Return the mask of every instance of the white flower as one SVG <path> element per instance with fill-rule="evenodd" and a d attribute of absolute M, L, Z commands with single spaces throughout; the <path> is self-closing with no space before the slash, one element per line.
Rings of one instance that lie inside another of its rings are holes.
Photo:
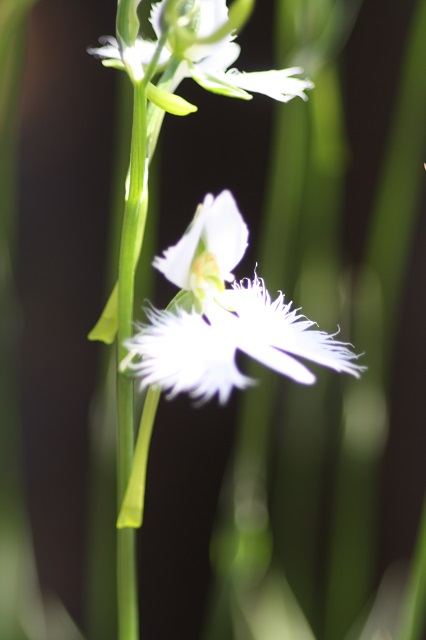
<path fill-rule="evenodd" d="M 241 73 L 235 69 L 227 71 L 240 55 L 240 46 L 233 42 L 235 35 L 228 34 L 220 40 L 209 44 L 197 43 L 197 39 L 205 38 L 214 33 L 228 21 L 228 11 L 225 0 L 199 0 L 195 42 L 180 54 L 184 59 L 186 66 L 186 77 L 190 76 L 204 88 L 210 91 L 238 98 L 247 99 L 251 98 L 250 92 L 260 93 L 281 101 L 286 102 L 296 96 L 302 97 L 306 101 L 305 90 L 311 89 L 313 85 L 311 81 L 292 78 L 288 76 L 302 73 L 302 69 L 295 68 L 279 71 L 270 71 L 251 73 Z M 163 1 L 153 6 L 151 13 L 151 23 L 158 39 L 161 35 L 161 15 L 167 0 Z"/>
<path fill-rule="evenodd" d="M 167 279 L 180 288 L 192 291 L 198 297 L 203 299 L 208 291 L 215 292 L 224 288 L 224 282 L 233 280 L 232 271 L 242 258 L 246 250 L 248 237 L 248 230 L 234 199 L 231 193 L 225 190 L 215 198 L 210 194 L 206 195 L 204 201 L 198 208 L 191 224 L 179 242 L 165 251 L 162 257 L 156 257 L 152 265 L 163 273 Z"/>
<path fill-rule="evenodd" d="M 88 48 L 88 53 L 100 58 L 105 66 L 108 66 L 127 70 L 133 80 L 140 81 L 144 76 L 144 69 L 151 61 L 155 53 L 157 47 L 157 43 L 138 37 L 132 46 L 128 46 L 121 50 L 118 41 L 113 36 L 102 36 L 99 40 L 102 46 L 97 48 Z M 158 62 L 159 66 L 163 66 L 170 60 L 170 54 L 166 51 L 162 49 Z"/>
<path fill-rule="evenodd" d="M 270 368 L 303 384 L 311 384 L 315 382 L 315 376 L 292 356 L 299 357 L 327 367 L 339 372 L 344 372 L 358 377 L 363 369 L 353 361 L 357 358 L 348 348 L 346 343 L 335 340 L 334 336 L 313 328 L 317 325 L 299 313 L 299 309 L 292 309 L 292 301 L 286 304 L 284 295 L 280 292 L 275 300 L 271 299 L 262 279 L 255 276 L 253 281 L 246 279 L 234 284 L 232 289 L 219 294 L 215 305 L 209 305 L 205 312 L 209 321 L 234 334 L 234 342 L 239 349 Z"/>
<path fill-rule="evenodd" d="M 310 80 L 290 77 L 304 72 L 299 68 L 248 73 L 243 73 L 231 67 L 240 55 L 240 46 L 234 42 L 235 36 L 229 33 L 219 40 L 209 43 L 199 41 L 213 34 L 228 21 L 228 9 L 225 0 L 197 0 L 190 13 L 193 24 L 193 35 L 187 47 L 177 49 L 173 45 L 173 29 L 171 29 L 171 36 L 162 50 L 158 63 L 158 69 L 163 68 L 174 55 L 182 59 L 176 74 L 179 80 L 191 76 L 200 86 L 212 92 L 236 98 L 248 100 L 252 98 L 251 93 L 260 93 L 282 102 L 286 102 L 297 96 L 307 100 L 305 91 L 313 88 L 313 84 Z M 143 75 L 143 70 L 153 58 L 157 43 L 138 37 L 134 45 L 121 52 L 117 41 L 110 37 L 103 37 L 100 42 L 105 46 L 89 50 L 89 52 L 103 59 L 106 66 L 114 66 L 128 69 L 132 76 L 139 80 Z M 156 36 L 160 39 L 162 32 L 162 14 L 167 0 L 152 5 L 150 20 Z"/>
<path fill-rule="evenodd" d="M 255 277 L 254 281 L 244 280 L 233 285 L 233 289 L 219 295 L 219 300 L 232 307 L 232 311 L 223 307 L 217 302 L 210 302 L 202 315 L 194 311 L 189 313 L 177 307 L 174 311 L 159 311 L 150 309 L 147 313 L 150 324 L 139 326 L 139 332 L 124 344 L 130 352 L 125 364 L 140 378 L 141 389 L 156 384 L 172 397 L 185 391 L 201 402 L 207 401 L 217 394 L 221 404 L 226 403 L 233 388 L 244 389 L 255 382 L 242 374 L 237 368 L 235 360 L 237 350 L 244 352 L 269 368 L 302 384 L 313 384 L 317 378 L 296 357 L 305 359 L 332 369 L 359 377 L 364 368 L 355 363 L 356 357 L 345 343 L 335 340 L 333 336 L 312 328 L 314 324 L 284 302 L 283 293 L 273 302 L 261 279 Z"/>
<path fill-rule="evenodd" d="M 126 359 L 127 368 L 140 378 L 141 390 L 153 384 L 160 386 L 171 398 L 182 392 L 187 392 L 194 398 L 204 402 L 208 400 L 217 393 L 220 404 L 226 404 L 233 387 L 243 389 L 252 384 L 251 380 L 239 372 L 235 364 L 235 347 L 225 334 L 215 331 L 198 313 L 188 313 L 178 308 L 176 312 L 148 310 L 147 315 L 151 324 L 139 326 L 140 331 L 124 343 L 132 360 Z"/>
<path fill-rule="evenodd" d="M 192 35 L 193 43 L 189 43 L 184 52 L 178 52 L 184 55 L 185 59 L 196 62 L 212 56 L 224 49 L 226 45 L 234 40 L 235 36 L 229 34 L 224 38 L 212 43 L 198 43 L 197 40 L 207 38 L 228 22 L 228 9 L 226 5 L 226 0 L 195 0 L 195 2 L 187 2 L 189 20 L 185 20 L 185 15 L 181 16 L 177 25 L 170 25 L 173 39 L 177 26 L 179 31 L 179 22 L 182 26 L 182 30 L 187 32 L 187 36 Z M 162 16 L 167 0 L 163 0 L 151 6 L 150 21 L 157 38 L 160 39 L 162 32 Z M 170 53 L 176 53 L 172 41 L 166 44 Z M 240 49 L 237 45 L 233 45 L 237 50 L 229 65 L 238 57 Z M 185 0 L 180 4 L 184 5 Z"/>
<path fill-rule="evenodd" d="M 304 91 L 313 88 L 313 82 L 290 77 L 294 75 L 303 73 L 303 69 L 298 67 L 279 70 L 271 70 L 262 72 L 242 73 L 235 69 L 231 69 L 227 73 L 223 74 L 222 78 L 226 83 L 247 91 L 261 93 L 274 99 L 281 102 L 287 102 L 297 96 L 306 101 L 307 97 Z"/>
<path fill-rule="evenodd" d="M 254 382 L 237 370 L 235 360 L 237 351 L 243 352 L 271 369 L 302 384 L 314 384 L 316 377 L 299 359 L 308 360 L 340 372 L 359 377 L 364 368 L 356 363 L 357 358 L 345 343 L 315 328 L 316 324 L 292 308 L 292 303 L 285 303 L 282 292 L 273 301 L 262 280 L 255 275 L 254 281 L 245 279 L 225 291 L 224 280 L 232 280 L 229 273 L 241 259 L 246 248 L 248 231 L 231 194 L 225 190 L 215 199 L 209 194 L 199 208 L 192 223 L 181 240 L 154 261 L 154 265 L 172 282 L 188 292 L 184 303 L 178 299 L 165 311 L 147 310 L 149 324 L 141 326 L 139 332 L 124 344 L 130 353 L 122 364 L 122 369 L 127 367 L 140 377 L 142 388 L 156 384 L 172 397 L 184 391 L 201 401 L 205 401 L 217 394 L 220 403 L 225 404 L 234 386 L 242 390 Z"/>

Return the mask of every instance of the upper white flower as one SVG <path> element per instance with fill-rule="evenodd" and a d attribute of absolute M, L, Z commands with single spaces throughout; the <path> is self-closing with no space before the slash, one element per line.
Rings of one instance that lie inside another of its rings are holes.
<path fill-rule="evenodd" d="M 210 194 L 206 195 L 202 204 L 198 207 L 192 222 L 183 236 L 177 244 L 167 249 L 162 256 L 154 259 L 153 266 L 163 273 L 167 279 L 180 288 L 190 291 L 203 300 L 208 291 L 216 292 L 224 289 L 224 282 L 233 280 L 232 271 L 242 258 L 246 250 L 248 237 L 248 230 L 234 199 L 231 193 L 225 190 L 215 198 Z"/>
<path fill-rule="evenodd" d="M 194 62 L 199 62 L 204 59 L 211 57 L 223 50 L 236 38 L 230 34 L 214 43 L 198 43 L 197 41 L 208 37 L 213 34 L 228 21 L 228 10 L 225 0 L 182 0 L 177 6 L 178 13 L 180 9 L 184 12 L 186 7 L 188 19 L 185 18 L 185 13 L 178 18 L 176 25 L 169 24 L 171 35 L 166 46 L 171 54 L 176 52 L 176 48 L 173 44 L 173 36 L 182 24 L 182 30 L 192 35 L 193 43 L 189 42 L 189 46 L 179 51 L 179 55 L 183 55 L 185 59 Z M 168 0 L 163 0 L 151 6 L 150 21 L 156 36 L 160 39 L 162 32 L 162 16 Z M 239 45 L 231 45 L 234 52 L 230 65 L 238 57 L 240 50 Z"/>
<path fill-rule="evenodd" d="M 235 35 L 229 33 L 217 41 L 207 43 L 199 41 L 215 33 L 221 27 L 228 22 L 228 9 L 225 0 L 194 0 L 190 5 L 191 26 L 193 37 L 186 48 L 173 46 L 173 29 L 161 53 L 158 63 L 159 68 L 164 67 L 174 54 L 181 59 L 178 74 L 180 78 L 191 77 L 204 88 L 215 93 L 248 100 L 252 98 L 251 93 L 260 93 L 282 102 L 286 102 L 297 96 L 307 100 L 305 92 L 314 86 L 310 80 L 290 77 L 304 72 L 298 67 L 288 69 L 249 73 L 243 73 L 231 67 L 240 55 L 240 46 L 234 42 Z M 158 43 L 138 37 L 134 45 L 122 52 L 115 38 L 101 38 L 102 47 L 88 50 L 103 59 L 107 65 L 131 69 L 133 77 L 141 77 L 143 70 L 152 60 Z M 150 20 L 156 36 L 160 40 L 162 33 L 162 16 L 167 0 L 152 5 Z M 184 22 L 184 15 L 180 20 Z"/>
<path fill-rule="evenodd" d="M 154 265 L 174 284 L 194 293 L 194 306 L 190 310 L 180 307 L 178 300 L 168 311 L 147 310 L 149 324 L 140 326 L 139 332 L 124 344 L 130 352 L 123 364 L 140 376 L 141 388 L 156 384 L 172 396 L 185 391 L 202 402 L 217 394 L 220 402 L 225 403 L 234 387 L 243 389 L 254 382 L 237 370 L 235 360 L 236 352 L 240 350 L 270 368 L 303 384 L 313 384 L 317 378 L 298 358 L 358 377 L 364 368 L 356 363 L 356 357 L 345 342 L 335 340 L 334 336 L 318 330 L 314 322 L 310 321 L 285 301 L 282 292 L 273 301 L 262 280 L 255 275 L 254 281 L 244 279 L 227 290 L 213 282 L 208 269 L 197 274 L 197 285 L 192 287 L 194 266 L 206 246 L 213 257 L 219 273 L 223 278 L 240 260 L 246 247 L 247 229 L 230 193 L 225 191 L 215 199 L 211 195 L 207 196 L 187 232 L 177 244 L 166 251 L 163 257 L 154 259 Z"/>

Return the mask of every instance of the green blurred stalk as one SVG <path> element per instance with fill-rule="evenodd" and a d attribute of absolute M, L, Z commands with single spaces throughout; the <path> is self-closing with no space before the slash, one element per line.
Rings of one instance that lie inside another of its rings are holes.
<path fill-rule="evenodd" d="M 409 577 L 405 598 L 403 604 L 400 627 L 396 636 L 397 640 L 422 640 L 426 627 L 426 521 L 426 497 L 423 506 L 423 512 L 419 526 L 418 539 L 412 563 L 411 573 Z"/>
<path fill-rule="evenodd" d="M 116 413 L 116 355 L 113 349 L 102 346 L 102 355 L 99 373 L 99 384 L 95 394 L 92 415 L 92 466 L 90 510 L 88 567 L 88 638 L 116 639 L 116 601 L 117 585 L 115 567 L 111 560 L 116 555 L 116 474 L 115 470 L 116 460 L 115 446 L 117 428 Z M 117 93 L 117 119 L 115 130 L 113 181 L 111 197 L 110 235 L 106 265 L 106 292 L 110 291 L 117 279 L 117 267 L 123 212 L 123 196 L 130 152 L 131 120 L 129 116 L 132 106 L 132 87 L 126 74 L 118 74 Z M 144 248 L 136 272 L 135 301 L 135 315 L 139 314 L 143 301 L 149 298 L 153 279 L 152 271 L 149 267 L 155 250 L 157 194 L 157 161 L 150 168 L 150 200 L 144 239 Z M 135 414 L 140 415 L 143 399 L 136 402 Z"/>
<path fill-rule="evenodd" d="M 413 15 L 411 26 L 407 40 L 406 50 L 401 70 L 401 77 L 385 157 L 373 210 L 372 224 L 369 235 L 365 257 L 365 263 L 377 273 L 382 287 L 384 300 L 384 319 L 382 343 L 384 372 L 389 370 L 388 366 L 398 319 L 398 304 L 406 275 L 420 195 L 420 190 L 425 178 L 423 165 L 426 134 L 425 106 L 426 102 L 425 63 L 426 21 L 426 3 L 419 0 Z"/>
<path fill-rule="evenodd" d="M 248 365 L 249 372 L 260 384 L 244 394 L 238 419 L 236 452 L 229 474 L 225 480 L 222 505 L 222 525 L 219 520 L 218 530 L 213 541 L 213 559 L 217 572 L 217 581 L 212 599 L 210 617 L 208 621 L 206 638 L 235 638 L 241 625 L 245 628 L 243 608 L 249 606 L 250 599 L 268 569 L 271 556 L 271 536 L 267 501 L 271 428 L 275 411 L 276 375 L 251 361 Z M 264 278 L 271 291 L 283 288 L 283 278 L 287 287 L 297 268 L 294 261 L 299 220 L 298 216 L 303 190 L 306 160 L 307 117 L 304 106 L 294 101 L 277 108 L 273 158 L 265 217 L 262 221 L 258 274 Z M 287 188 L 283 189 L 283 175 Z"/>
<path fill-rule="evenodd" d="M 16 332 L 18 312 L 13 280 L 13 265 L 15 249 L 16 177 L 17 162 L 16 157 L 18 123 L 17 119 L 23 48 L 23 27 L 18 23 L 9 31 L 4 23 L 0 22 L 0 209 L 0 422 L 1 426 L 0 467 L 0 553 L 2 572 L 0 579 L 0 637 L 15 639 L 21 637 L 18 630 L 19 605 L 20 557 L 24 543 L 24 511 L 20 473 L 19 438 L 19 422 L 17 413 L 16 380 Z"/>
<path fill-rule="evenodd" d="M 98 389 L 95 394 L 92 415 L 92 468 L 90 521 L 89 536 L 90 540 L 88 557 L 89 571 L 89 638 L 112 639 L 116 637 L 116 576 L 111 558 L 115 557 L 116 543 L 116 498 L 115 445 L 117 425 L 116 418 L 116 355 L 113 349 L 102 346 L 102 353 Z M 114 180 L 111 199 L 112 205 L 111 226 L 107 265 L 106 291 L 110 291 L 116 280 L 116 269 L 122 218 L 123 187 L 128 167 L 130 130 L 131 123 L 128 116 L 131 109 L 132 91 L 126 75 L 120 73 L 118 88 L 118 115 L 116 129 Z M 145 249 L 137 269 L 135 295 L 135 310 L 137 314 L 143 301 L 149 296 L 152 284 L 151 271 L 148 267 L 154 252 L 155 233 L 154 229 L 156 201 L 155 194 L 155 179 L 156 169 L 155 165 L 150 171 L 150 197 L 149 212 L 144 240 Z"/>
<path fill-rule="evenodd" d="M 14 289 L 15 236 L 16 225 L 18 120 L 27 12 L 32 2 L 3 1 L 0 7 L 0 337 L 0 515 L 0 637 L 9 640 L 41 640 L 46 637 L 45 621 L 38 589 L 22 490 L 20 445 L 20 427 L 17 403 L 16 351 L 19 326 L 19 310 Z"/>
<path fill-rule="evenodd" d="M 386 403 L 381 385 L 376 383 L 368 370 L 359 381 L 345 380 L 343 390 L 343 407 L 338 455 L 333 481 L 334 492 L 330 522 L 330 535 L 328 555 L 328 573 L 325 592 L 324 637 L 331 640 L 341 640 L 368 603 L 373 588 L 376 544 L 377 504 L 377 492 L 381 458 L 386 440 L 387 430 Z M 347 306 L 354 305 L 359 320 L 356 334 L 351 341 L 368 353 L 368 367 L 374 367 L 374 359 L 377 354 L 377 333 L 382 325 L 382 301 L 377 280 L 369 271 L 364 274 L 364 286 L 355 298 L 348 292 Z"/>
<path fill-rule="evenodd" d="M 277 108 L 265 211 L 259 245 L 259 275 L 264 276 L 270 291 L 283 290 L 291 300 L 297 286 L 296 306 L 302 302 L 304 311 L 329 331 L 338 323 L 339 255 L 338 251 L 339 211 L 345 162 L 345 140 L 343 132 L 339 89 L 333 59 L 337 47 L 347 35 L 354 18 L 354 12 L 339 20 L 335 2 L 332 12 L 328 1 L 309 5 L 291 0 L 282 0 L 276 3 L 275 38 L 279 67 L 300 63 L 317 84 L 306 106 L 297 101 Z M 321 380 L 314 389 L 300 388 L 293 384 L 286 385 L 285 401 L 281 401 L 283 384 L 276 376 L 253 366 L 251 372 L 260 382 L 259 387 L 245 394 L 239 422 L 239 434 L 231 493 L 235 497 L 229 506 L 232 514 L 228 526 L 236 540 L 242 537 L 235 523 L 241 500 L 240 485 L 244 482 L 247 494 L 257 495 L 261 486 L 265 495 L 270 480 L 272 532 L 274 539 L 274 564 L 283 579 L 285 575 L 309 619 L 319 627 L 319 608 L 321 601 L 315 587 L 318 571 L 317 560 L 321 493 L 319 489 L 327 460 L 325 453 L 329 434 L 337 430 L 339 408 L 329 411 L 339 397 L 335 387 L 330 390 L 327 373 L 320 372 Z M 240 568 L 238 580 L 235 559 L 232 567 L 218 575 L 223 594 L 228 588 L 229 606 L 233 612 L 234 633 L 236 637 L 244 605 L 248 616 L 256 589 L 260 588 L 262 572 L 258 570 L 259 582 L 242 581 L 244 570 Z M 210 628 L 209 638 L 214 638 L 225 610 L 222 597 L 222 606 Z M 261 554 L 262 540 L 261 536 L 245 561 L 248 566 Z M 263 545 L 271 534 L 268 523 L 264 530 Z M 239 615 L 231 600 L 232 591 L 239 603 Z M 229 533 L 221 547 L 225 556 L 227 551 Z M 273 454 L 271 458 L 271 434 L 274 438 Z M 262 571 L 268 571 L 266 560 Z M 220 568 L 220 552 L 216 559 Z M 263 507 L 268 511 L 264 497 Z"/>
<path fill-rule="evenodd" d="M 270 189 L 276 202 L 287 202 L 286 188 L 292 188 L 291 174 L 286 173 L 286 166 L 305 149 L 303 172 L 298 178 L 304 190 L 291 219 L 298 218 L 284 247 L 290 267 L 282 279 L 285 283 L 285 290 L 307 316 L 318 321 L 321 328 L 332 332 L 339 323 L 343 339 L 347 338 L 347 325 L 340 317 L 339 305 L 340 265 L 340 216 L 347 155 L 339 81 L 335 57 L 352 28 L 360 3 L 352 3 L 350 10 L 341 3 L 320 2 L 314 5 L 286 0 L 277 3 L 276 35 L 277 49 L 283 56 L 286 48 L 293 64 L 301 64 L 317 85 L 309 96 L 306 114 L 309 119 L 303 133 L 290 124 L 274 163 L 278 178 Z M 274 449 L 276 453 L 271 512 L 275 545 L 275 558 L 289 582 L 302 608 L 318 635 L 323 626 L 323 598 L 324 550 L 320 547 L 328 514 L 325 510 L 327 490 L 332 480 L 339 435 L 339 414 L 341 406 L 340 382 L 333 374 L 318 370 L 318 380 L 314 388 L 308 389 L 291 384 L 283 384 L 285 395 L 277 410 Z M 271 242 L 274 233 L 272 224 L 267 245 Z M 299 147 L 294 144 L 295 134 L 299 134 Z M 282 111 L 283 120 L 291 115 L 286 111 Z M 281 178 L 289 174 L 289 185 Z"/>
<path fill-rule="evenodd" d="M 276 556 L 303 610 L 316 631 L 321 628 L 321 599 L 317 583 L 321 574 L 320 551 L 321 529 L 324 519 L 324 481 L 328 479 L 334 453 L 339 411 L 341 402 L 337 376 L 318 369 L 318 380 L 313 388 L 300 387 L 290 383 L 285 385 L 285 400 L 280 404 L 276 432 L 276 471 L 273 490 L 273 515 Z M 298 266 L 297 277 L 293 283 L 295 306 L 301 307 L 308 317 L 316 320 L 324 330 L 333 331 L 340 322 L 338 305 L 340 212 L 343 180 L 346 163 L 346 148 L 342 122 L 342 111 L 339 82 L 335 65 L 329 62 L 315 76 L 316 89 L 312 92 L 308 106 L 310 132 L 303 200 L 300 204 L 300 218 L 297 252 L 295 259 Z"/>
<path fill-rule="evenodd" d="M 419 199 L 420 181 L 424 178 L 422 153 L 424 149 L 425 131 L 424 105 L 426 101 L 426 85 L 418 79 L 424 77 L 424 43 L 426 39 L 426 4 L 420 1 L 414 14 L 401 76 L 401 80 L 386 153 L 373 210 L 372 222 L 365 255 L 365 267 L 348 281 L 346 289 L 353 317 L 352 341 L 367 354 L 369 370 L 359 383 L 347 383 L 345 393 L 345 407 L 339 468 L 336 480 L 337 489 L 334 518 L 334 533 L 331 553 L 325 638 L 339 640 L 348 629 L 357 603 L 360 610 L 369 595 L 366 591 L 374 565 L 373 548 L 375 529 L 376 495 L 380 456 L 386 440 L 387 426 L 386 396 L 398 317 L 398 301 L 401 296 Z"/>

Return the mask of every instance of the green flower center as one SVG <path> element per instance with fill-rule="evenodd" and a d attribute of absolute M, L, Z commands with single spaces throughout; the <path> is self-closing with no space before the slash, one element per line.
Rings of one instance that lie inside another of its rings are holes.
<path fill-rule="evenodd" d="M 220 292 L 224 291 L 225 287 L 224 281 L 217 263 L 215 255 L 207 251 L 203 251 L 202 253 L 198 254 L 191 265 L 190 282 L 190 287 L 192 292 L 199 301 L 204 302 L 207 292 Z"/>

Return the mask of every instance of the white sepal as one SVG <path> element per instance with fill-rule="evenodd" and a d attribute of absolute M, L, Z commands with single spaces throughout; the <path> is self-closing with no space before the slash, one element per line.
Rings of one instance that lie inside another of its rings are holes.
<path fill-rule="evenodd" d="M 229 280 L 232 271 L 242 258 L 247 247 L 248 231 L 231 192 L 225 190 L 215 198 L 210 194 L 206 195 L 205 199 L 198 209 L 191 224 L 177 244 L 164 251 L 163 256 L 154 258 L 153 266 L 163 273 L 167 279 L 180 288 L 189 290 L 191 286 L 191 269 L 201 242 L 206 252 L 215 256 L 218 269 L 223 280 Z"/>

